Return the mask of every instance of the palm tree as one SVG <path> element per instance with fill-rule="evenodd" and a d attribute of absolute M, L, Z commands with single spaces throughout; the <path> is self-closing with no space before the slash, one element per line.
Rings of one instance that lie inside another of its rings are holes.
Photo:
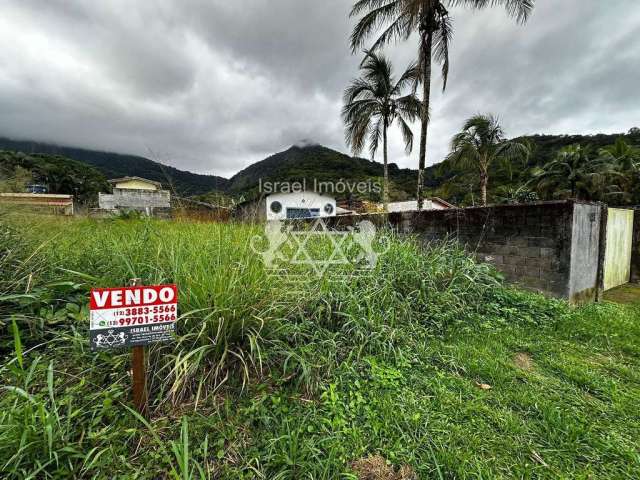
<path fill-rule="evenodd" d="M 571 145 L 560 150 L 554 159 L 535 171 L 532 181 L 536 182 L 539 190 L 548 193 L 553 191 L 555 197 L 566 197 L 578 199 L 591 200 L 608 194 L 604 191 L 607 185 L 607 178 L 614 173 L 607 161 L 592 154 L 590 146 L 584 147 L 580 145 Z"/>
<path fill-rule="evenodd" d="M 417 33 L 418 41 L 418 68 L 420 72 L 420 81 L 423 87 L 422 96 L 423 108 L 421 112 L 421 128 L 417 191 L 418 208 L 421 209 L 423 201 L 422 194 L 426 161 L 426 148 L 430 100 L 432 60 L 442 65 L 443 91 L 446 87 L 449 69 L 448 51 L 452 35 L 452 24 L 447 7 L 463 6 L 478 9 L 498 5 L 504 6 L 509 15 L 516 18 L 519 23 L 525 23 L 533 8 L 535 0 L 357 0 L 352 8 L 350 16 L 362 16 L 356 25 L 351 35 L 351 48 L 354 54 L 363 46 L 366 39 L 376 30 L 383 28 L 382 32 L 372 46 L 372 51 L 392 41 L 409 39 L 412 34 Z"/>
<path fill-rule="evenodd" d="M 537 192 L 530 190 L 527 184 L 517 186 L 511 185 L 502 185 L 496 189 L 496 199 L 497 203 L 506 204 L 531 203 L 540 200 Z"/>
<path fill-rule="evenodd" d="M 609 194 L 621 197 L 624 201 L 631 202 L 635 199 L 635 194 L 640 192 L 638 189 L 640 177 L 640 150 L 626 143 L 623 137 L 618 137 L 614 145 L 600 149 L 599 154 L 600 159 L 607 167 L 611 174 L 610 183 L 615 183 L 620 188 L 616 191 Z"/>
<path fill-rule="evenodd" d="M 404 90 L 415 82 L 418 72 L 414 64 L 410 65 L 396 82 L 393 76 L 393 70 L 390 61 L 383 56 L 367 50 L 360 66 L 362 76 L 354 80 L 345 91 L 342 115 L 345 125 L 345 140 L 356 156 L 368 143 L 372 160 L 375 155 L 381 139 L 383 148 L 384 172 L 383 199 L 385 212 L 389 199 L 388 156 L 387 149 L 387 131 L 396 119 L 402 133 L 407 154 L 413 149 L 413 134 L 408 124 L 420 115 L 421 104 L 413 93 L 403 95 Z"/>
<path fill-rule="evenodd" d="M 461 132 L 454 136 L 451 143 L 451 151 L 446 160 L 455 166 L 477 170 L 480 180 L 481 198 L 483 206 L 487 204 L 487 189 L 489 178 L 489 167 L 496 162 L 506 163 L 527 158 L 530 151 L 529 147 L 526 143 L 506 140 L 504 132 L 497 118 L 492 115 L 482 115 L 478 114 L 468 119 L 465 123 Z"/>

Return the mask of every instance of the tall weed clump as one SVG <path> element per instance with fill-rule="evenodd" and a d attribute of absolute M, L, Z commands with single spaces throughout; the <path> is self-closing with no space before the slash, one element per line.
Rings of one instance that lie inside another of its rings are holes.
<path fill-rule="evenodd" d="M 298 298 L 298 308 L 280 328 L 279 336 L 269 339 L 269 355 L 277 354 L 277 359 L 269 363 L 282 367 L 282 377 L 299 381 L 310 391 L 344 361 L 356 361 L 369 355 L 392 359 L 403 358 L 417 342 L 424 342 L 434 336 L 444 335 L 450 327 L 460 325 L 476 325 L 482 321 L 487 304 L 497 290 L 504 290 L 500 276 L 491 266 L 478 263 L 454 242 L 440 242 L 421 246 L 415 238 L 401 238 L 388 233 L 391 237 L 388 251 L 379 257 L 375 268 L 371 270 L 342 269 L 314 279 Z"/>
<path fill-rule="evenodd" d="M 125 285 L 133 278 L 140 278 L 143 284 L 177 283 L 179 290 L 181 316 L 178 323 L 177 345 L 157 345 L 149 349 L 149 357 L 154 375 L 149 386 L 161 393 L 155 397 L 175 402 L 211 391 L 227 381 L 229 368 L 239 368 L 244 383 L 252 372 L 259 373 L 261 369 L 261 335 L 270 322 L 282 318 L 289 307 L 280 298 L 280 290 L 274 289 L 258 255 L 250 249 L 250 240 L 258 231 L 255 227 L 241 225 L 118 219 L 99 221 L 38 218 L 37 222 L 21 218 L 13 221 L 15 227 L 26 232 L 30 244 L 46 268 L 30 288 L 44 288 L 51 293 L 54 282 L 58 291 L 64 287 L 80 295 L 85 301 L 72 297 L 72 301 L 57 305 L 58 316 L 76 315 L 74 326 L 83 332 L 88 328 L 86 305 L 89 288 Z M 30 256 L 24 251 L 18 262 L 23 262 Z M 16 293 L 11 285 L 7 290 Z M 64 299 L 64 291 L 57 296 Z M 18 305 L 11 308 L 18 312 Z"/>

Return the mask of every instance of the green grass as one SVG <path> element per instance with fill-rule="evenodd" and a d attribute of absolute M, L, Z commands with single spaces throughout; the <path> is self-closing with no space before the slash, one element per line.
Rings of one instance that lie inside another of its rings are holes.
<path fill-rule="evenodd" d="M 453 245 L 433 245 L 421 251 L 412 241 L 395 239 L 375 270 L 366 276 L 332 275 L 298 285 L 267 274 L 248 242 L 259 230 L 250 226 L 133 220 L 98 221 L 4 215 L 0 220 L 0 467 L 2 478 L 215 478 L 320 479 L 355 478 L 352 461 L 379 454 L 394 467 L 409 466 L 419 478 L 637 478 L 640 474 L 640 305 L 597 304 L 573 310 L 564 303 L 507 288 L 490 266 L 477 264 Z M 181 293 L 178 342 L 150 348 L 151 417 L 146 421 L 131 410 L 128 352 L 90 353 L 88 344 L 87 291 L 92 286 L 120 286 L 135 276 L 147 283 L 177 282 Z"/>

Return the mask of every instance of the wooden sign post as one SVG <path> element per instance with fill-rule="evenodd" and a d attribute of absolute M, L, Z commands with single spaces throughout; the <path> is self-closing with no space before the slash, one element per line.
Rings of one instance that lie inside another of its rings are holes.
<path fill-rule="evenodd" d="M 146 417 L 148 413 L 148 396 L 146 372 L 145 346 L 153 343 L 170 341 L 174 339 L 175 326 L 177 318 L 177 310 L 178 294 L 176 285 L 165 285 L 143 286 L 140 279 L 131 279 L 129 287 L 91 289 L 90 306 L 90 340 L 92 350 L 96 351 L 126 347 L 132 347 L 132 360 L 131 364 L 132 376 L 133 403 L 138 412 Z"/>
<path fill-rule="evenodd" d="M 145 349 L 144 345 L 137 345 L 132 347 L 132 375 L 133 397 L 134 406 L 143 417 L 147 418 L 148 408 L 148 398 L 146 372 L 145 355 Z M 130 285 L 135 287 L 141 285 L 141 279 L 135 278 L 131 280 Z"/>

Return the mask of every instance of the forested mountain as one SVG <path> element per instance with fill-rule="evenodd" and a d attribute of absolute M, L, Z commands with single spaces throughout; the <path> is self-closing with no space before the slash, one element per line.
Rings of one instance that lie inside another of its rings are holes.
<path fill-rule="evenodd" d="M 293 182 L 306 180 L 307 187 L 312 187 L 314 180 L 321 182 L 338 182 L 342 180 L 344 185 L 352 185 L 359 182 L 382 185 L 383 167 L 380 163 L 357 157 L 352 157 L 320 145 L 310 145 L 306 146 L 293 146 L 286 150 L 275 154 L 244 169 L 231 178 L 229 192 L 250 197 L 256 195 L 260 178 L 263 182 Z M 409 169 L 401 169 L 395 164 L 389 164 L 389 170 L 391 185 L 390 193 L 391 199 L 400 200 L 411 198 L 415 191 L 416 171 Z M 375 200 L 381 200 L 381 189 L 379 193 L 374 192 L 359 195 L 360 197 Z M 336 197 L 349 198 L 349 192 L 335 192 Z"/>
<path fill-rule="evenodd" d="M 118 153 L 97 151 L 30 141 L 18 141 L 0 137 L 0 150 L 13 151 L 20 151 L 26 153 L 41 153 L 55 155 L 59 155 L 94 166 L 108 178 L 116 178 L 126 176 L 137 176 L 160 182 L 167 188 L 174 190 L 182 195 L 195 195 L 204 193 L 214 190 L 223 190 L 227 188 L 228 180 L 222 177 L 207 175 L 203 175 L 177 169 L 140 156 L 117 154 Z"/>

